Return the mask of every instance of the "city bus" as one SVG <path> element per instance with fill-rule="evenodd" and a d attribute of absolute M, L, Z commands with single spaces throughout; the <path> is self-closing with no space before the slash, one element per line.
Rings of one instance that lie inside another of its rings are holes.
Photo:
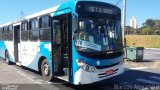
<path fill-rule="evenodd" d="M 40 72 L 44 80 L 52 82 L 53 78 L 58 78 L 73 84 L 78 85 L 90 84 L 98 82 L 122 74 L 124 71 L 124 55 L 122 39 L 121 22 L 121 10 L 117 6 L 104 2 L 97 1 L 77 0 L 73 0 L 65 3 L 37 13 L 28 16 L 24 16 L 17 20 L 1 25 L 0 26 L 0 55 L 6 62 L 8 64 L 14 63 L 20 66 L 26 67 L 33 70 Z"/>

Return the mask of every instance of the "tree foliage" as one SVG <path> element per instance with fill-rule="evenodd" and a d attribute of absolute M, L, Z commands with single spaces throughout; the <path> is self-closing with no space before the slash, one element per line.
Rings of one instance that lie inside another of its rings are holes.
<path fill-rule="evenodd" d="M 149 35 L 152 30 L 150 27 L 145 27 L 147 28 L 144 28 L 141 30 L 143 35 L 147 35 L 145 34 Z"/>
<path fill-rule="evenodd" d="M 126 26 L 126 34 L 135 34 L 136 30 L 132 27 L 128 26 Z"/>
<path fill-rule="evenodd" d="M 155 25 L 155 20 L 151 19 L 147 19 L 145 23 L 142 25 L 149 27 L 154 27 Z"/>
<path fill-rule="evenodd" d="M 155 20 L 155 28 L 158 30 L 160 30 L 160 20 Z"/>
<path fill-rule="evenodd" d="M 142 32 L 140 33 L 146 35 L 157 34 L 157 32 L 160 32 L 160 20 L 148 19 L 142 24 L 144 25 L 140 28 L 138 29 Z"/>
<path fill-rule="evenodd" d="M 143 26 L 137 29 L 132 28 L 134 27 L 126 26 L 126 29 L 125 34 L 137 34 L 142 35 L 140 34 L 145 35 L 160 35 L 160 20 L 156 19 L 158 20 L 151 19 L 147 19 L 143 24 Z"/>

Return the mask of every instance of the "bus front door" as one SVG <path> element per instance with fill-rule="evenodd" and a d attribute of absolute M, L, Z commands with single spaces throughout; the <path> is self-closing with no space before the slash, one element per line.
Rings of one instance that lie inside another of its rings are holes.
<path fill-rule="evenodd" d="M 53 55 L 53 61 L 54 69 L 53 67 L 54 73 L 54 75 L 58 77 L 62 77 L 60 78 L 67 81 L 69 81 L 70 78 L 71 80 L 71 67 L 72 61 L 71 54 L 72 56 L 71 43 L 72 39 L 71 37 L 72 33 L 71 14 L 65 14 L 63 15 L 57 16 L 53 18 L 54 28 L 53 43 L 52 47 Z"/>
<path fill-rule="evenodd" d="M 20 49 L 19 51 L 20 45 L 20 25 L 16 25 L 15 27 L 14 25 L 14 54 L 15 62 L 22 62 L 20 61 L 21 59 L 19 57 L 20 53 Z"/>

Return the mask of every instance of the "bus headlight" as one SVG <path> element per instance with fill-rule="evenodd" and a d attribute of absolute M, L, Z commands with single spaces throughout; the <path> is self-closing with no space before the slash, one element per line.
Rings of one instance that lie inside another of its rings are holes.
<path fill-rule="evenodd" d="M 93 72 L 97 69 L 93 66 L 91 66 L 83 62 L 78 59 L 76 61 L 79 67 L 84 70 L 88 72 Z"/>

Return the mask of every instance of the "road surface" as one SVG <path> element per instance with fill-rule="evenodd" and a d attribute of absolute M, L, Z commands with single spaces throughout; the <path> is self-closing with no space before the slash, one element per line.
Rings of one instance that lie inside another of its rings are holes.
<path fill-rule="evenodd" d="M 141 65 L 142 64 L 136 64 L 135 62 L 131 62 L 129 61 L 125 63 L 126 68 L 125 69 L 125 73 L 119 76 L 105 80 L 99 83 L 93 85 L 81 86 L 80 87 L 76 86 L 75 86 L 64 81 L 58 80 L 58 79 L 53 82 L 48 82 L 43 80 L 38 72 L 33 71 L 26 68 L 22 68 L 15 65 L 7 65 L 4 61 L 0 60 L 0 90 L 2 89 L 3 90 L 129 90 L 133 89 L 138 90 L 160 90 L 160 68 L 153 68 Z M 150 63 L 149 61 L 148 64 Z"/>
<path fill-rule="evenodd" d="M 160 60 L 160 49 L 145 49 L 144 52 L 144 60 Z"/>

